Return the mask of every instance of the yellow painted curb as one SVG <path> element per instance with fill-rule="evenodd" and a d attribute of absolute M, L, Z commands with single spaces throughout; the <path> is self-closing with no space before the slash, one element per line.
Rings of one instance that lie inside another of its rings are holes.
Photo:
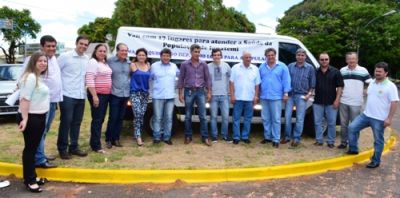
<path fill-rule="evenodd" d="M 215 169 L 195 170 L 110 170 L 88 169 L 63 168 L 47 169 L 37 169 L 37 172 L 40 177 L 45 177 L 53 181 L 92 183 L 122 184 L 135 183 L 172 183 L 178 180 L 190 183 L 219 182 L 230 181 L 249 181 L 270 179 L 277 178 L 284 178 L 322 173 L 332 170 L 338 170 L 353 166 L 354 163 L 362 163 L 370 159 L 373 153 L 373 149 L 363 152 L 358 155 L 351 155 L 330 159 L 313 162 L 266 167 L 254 168 Z M 0 162 L 0 175 L 14 175 L 18 177 L 22 177 L 22 166 L 20 165 Z M 385 145 L 383 153 L 385 154 L 396 144 L 396 138 L 391 129 L 389 129 L 391 136 Z"/>

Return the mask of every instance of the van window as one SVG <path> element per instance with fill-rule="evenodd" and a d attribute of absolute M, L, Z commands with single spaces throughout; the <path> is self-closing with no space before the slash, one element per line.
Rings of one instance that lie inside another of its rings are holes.
<path fill-rule="evenodd" d="M 287 65 L 291 63 L 296 61 L 296 52 L 300 47 L 299 45 L 291 43 L 287 43 L 279 42 L 279 60 Z M 315 69 L 315 66 L 309 57 L 307 55 L 306 62 L 314 66 Z"/>

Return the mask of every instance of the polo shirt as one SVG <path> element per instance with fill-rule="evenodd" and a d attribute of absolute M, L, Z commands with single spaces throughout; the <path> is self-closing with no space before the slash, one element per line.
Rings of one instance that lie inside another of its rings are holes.
<path fill-rule="evenodd" d="M 107 62 L 112 71 L 112 87 L 111 91 L 112 95 L 119 97 L 129 97 L 130 95 L 130 61 L 126 59 L 121 61 L 117 56 L 113 56 L 107 60 Z"/>
<path fill-rule="evenodd" d="M 368 94 L 366 106 L 364 112 L 364 114 L 368 117 L 383 121 L 388 117 L 390 110 L 390 103 L 394 101 L 399 101 L 398 92 L 396 85 L 387 78 L 383 82 L 378 83 L 373 79 L 368 87 Z"/>
<path fill-rule="evenodd" d="M 239 63 L 235 65 L 234 65 L 231 71 L 230 81 L 234 84 L 234 95 L 236 99 L 236 100 L 249 101 L 253 101 L 255 94 L 255 86 L 260 84 L 261 80 L 260 81 L 260 76 L 258 68 L 254 65 L 250 63 L 250 66 L 246 68 L 243 64 L 244 63 Z"/>
<path fill-rule="evenodd" d="M 343 78 L 339 70 L 331 66 L 330 65 L 325 73 L 322 72 L 321 68 L 319 68 L 316 72 L 316 81 L 315 92 L 314 103 L 322 105 L 332 105 L 334 102 L 336 98 L 337 88 L 340 87 L 344 87 L 344 83 Z"/>
<path fill-rule="evenodd" d="M 343 90 L 340 102 L 347 105 L 356 106 L 362 106 L 363 102 L 364 95 L 363 93 L 364 87 L 364 83 L 368 83 L 371 79 L 370 75 L 368 72 L 368 70 L 361 66 L 357 65 L 352 71 L 348 66 L 346 66 L 340 69 L 340 71 L 344 80 L 344 85 L 345 85 Z"/>

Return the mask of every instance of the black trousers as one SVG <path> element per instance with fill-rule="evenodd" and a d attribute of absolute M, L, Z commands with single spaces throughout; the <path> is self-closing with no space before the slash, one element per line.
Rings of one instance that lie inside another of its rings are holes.
<path fill-rule="evenodd" d="M 25 144 L 22 157 L 23 167 L 23 176 L 25 184 L 31 184 L 36 182 L 36 177 L 37 177 L 35 169 L 35 154 L 38 147 L 41 139 L 44 132 L 45 127 L 46 113 L 42 114 L 28 114 L 28 119 L 26 127 L 23 133 L 24 140 Z M 17 120 L 18 125 L 22 119 L 21 115 L 19 113 Z"/>

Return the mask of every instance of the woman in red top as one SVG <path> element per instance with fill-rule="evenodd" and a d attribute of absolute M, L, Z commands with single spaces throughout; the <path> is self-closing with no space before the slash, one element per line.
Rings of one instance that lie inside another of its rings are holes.
<path fill-rule="evenodd" d="M 101 145 L 101 130 L 104 119 L 107 109 L 111 92 L 112 80 L 111 81 L 112 70 L 108 65 L 106 60 L 107 48 L 104 44 L 98 44 L 96 47 L 88 64 L 86 74 L 86 85 L 88 89 L 88 98 L 91 108 L 92 121 L 91 122 L 91 128 L 90 145 L 92 150 L 99 153 L 105 153 Z"/>

